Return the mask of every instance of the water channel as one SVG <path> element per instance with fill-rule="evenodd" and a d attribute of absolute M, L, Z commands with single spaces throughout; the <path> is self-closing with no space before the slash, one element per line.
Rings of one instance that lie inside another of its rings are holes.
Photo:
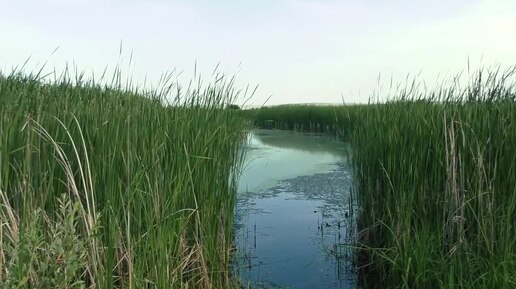
<path fill-rule="evenodd" d="M 239 182 L 236 221 L 236 248 L 234 270 L 244 285 L 253 288 L 281 288 L 304 289 L 356 288 L 356 276 L 353 264 L 354 251 L 350 245 L 355 234 L 351 177 L 345 144 L 326 135 L 272 130 L 256 130 L 251 133 L 246 149 L 247 153 L 243 172 Z"/>

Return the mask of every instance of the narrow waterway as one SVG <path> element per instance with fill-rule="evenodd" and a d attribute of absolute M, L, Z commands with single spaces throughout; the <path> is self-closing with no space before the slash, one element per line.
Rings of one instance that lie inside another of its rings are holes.
<path fill-rule="evenodd" d="M 240 179 L 236 218 L 236 246 L 235 271 L 244 285 L 253 288 L 290 288 L 294 289 L 345 288 L 356 288 L 356 276 L 353 264 L 354 253 L 350 246 L 355 234 L 351 191 L 352 187 L 346 148 L 343 143 L 324 135 L 272 130 L 255 130 L 250 136 L 244 169 Z"/>

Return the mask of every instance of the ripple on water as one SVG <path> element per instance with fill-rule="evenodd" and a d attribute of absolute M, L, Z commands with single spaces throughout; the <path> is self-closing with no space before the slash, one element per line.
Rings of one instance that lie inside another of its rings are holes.
<path fill-rule="evenodd" d="M 356 278 L 352 262 L 352 255 L 342 243 L 350 243 L 354 228 L 353 221 L 346 215 L 350 208 L 351 175 L 345 163 L 337 163 L 329 172 L 296 177 L 280 181 L 276 186 L 258 192 L 243 194 L 238 199 L 236 219 L 236 237 L 237 249 L 235 267 L 243 282 L 250 282 L 257 288 L 356 288 Z"/>

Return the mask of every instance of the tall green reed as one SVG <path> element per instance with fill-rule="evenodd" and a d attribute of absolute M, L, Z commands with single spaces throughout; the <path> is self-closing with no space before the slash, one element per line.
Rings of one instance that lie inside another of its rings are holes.
<path fill-rule="evenodd" d="M 281 105 L 269 107 L 263 107 L 247 110 L 242 114 L 247 118 L 252 120 L 255 126 L 263 128 L 269 128 L 328 133 L 334 134 L 347 140 L 355 126 L 357 118 L 355 114 L 362 105 L 337 106 L 327 105 L 316 105 L 318 106 L 304 104 L 300 105 Z"/>
<path fill-rule="evenodd" d="M 39 276 L 37 255 L 31 255 L 30 251 L 42 247 L 45 242 L 23 247 L 23 237 L 31 235 L 35 210 L 42 209 L 45 221 L 40 227 L 59 225 L 60 198 L 64 193 L 69 202 L 79 204 L 80 218 L 76 219 L 77 237 L 86 243 L 80 250 L 80 278 L 86 288 L 227 288 L 232 282 L 228 271 L 232 233 L 232 223 L 235 195 L 236 170 L 240 160 L 239 147 L 242 142 L 245 123 L 234 111 L 222 107 L 239 96 L 231 80 L 218 75 L 210 85 L 202 85 L 200 81 L 183 90 L 166 79 L 160 90 L 148 92 L 129 88 L 122 89 L 121 78 L 117 71 L 110 86 L 84 80 L 83 75 L 72 78 L 66 73 L 51 82 L 36 75 L 13 74 L 0 77 L 0 175 L 2 238 L 0 270 L 0 283 L 5 285 L 7 281 L 22 288 L 39 287 L 45 276 Z M 44 231 L 32 234 L 44 240 L 50 238 Z M 6 252 L 20 252 L 25 250 L 26 259 Z M 163 98 L 167 94 L 175 93 L 172 103 Z M 58 257 L 53 262 L 63 262 Z"/>
<path fill-rule="evenodd" d="M 495 69 L 477 71 L 466 86 L 461 87 L 457 78 L 431 91 L 413 81 L 396 90 L 388 102 L 336 107 L 306 106 L 281 106 L 257 109 L 247 113 L 258 125 L 291 129 L 329 128 L 351 143 L 353 167 L 360 211 L 358 225 L 361 230 L 356 239 L 362 250 L 357 259 L 363 288 L 516 288 L 516 228 L 514 224 L 516 213 L 516 112 L 515 67 L 505 70 Z"/>
<path fill-rule="evenodd" d="M 385 286 L 408 288 L 513 288 L 516 284 L 516 244 L 513 237 L 516 233 L 513 221 L 516 205 L 516 186 L 514 175 L 516 167 L 516 154 L 512 148 L 516 139 L 514 69 L 504 71 L 480 71 L 465 89 L 455 85 L 426 94 L 419 94 L 413 89 L 399 92 L 398 98 L 386 104 L 364 109 L 361 113 L 362 118 L 352 136 L 353 151 L 360 202 L 363 212 L 360 222 L 363 228 L 360 239 L 364 246 L 371 247 L 372 268 L 380 275 Z"/>

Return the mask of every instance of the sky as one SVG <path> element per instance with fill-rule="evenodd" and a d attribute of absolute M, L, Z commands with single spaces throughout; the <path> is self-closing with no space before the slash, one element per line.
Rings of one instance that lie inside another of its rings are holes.
<path fill-rule="evenodd" d="M 0 69 L 6 74 L 30 58 L 25 70 L 34 70 L 46 63 L 45 69 L 61 71 L 67 63 L 72 63 L 87 74 L 100 75 L 104 69 L 120 65 L 126 75 L 130 75 L 135 83 L 156 83 L 164 73 L 172 73 L 179 83 L 187 84 L 194 74 L 194 68 L 208 82 L 214 69 L 229 76 L 236 76 L 236 87 L 259 87 L 251 99 L 243 98 L 239 101 L 250 105 L 298 103 L 364 103 L 390 79 L 402 83 L 409 75 L 431 84 L 466 70 L 469 62 L 470 69 L 499 65 L 506 67 L 516 64 L 516 0 L 437 0 L 433 1 L 411 0 L 264 0 L 258 1 L 144 0 L 0 0 Z"/>

